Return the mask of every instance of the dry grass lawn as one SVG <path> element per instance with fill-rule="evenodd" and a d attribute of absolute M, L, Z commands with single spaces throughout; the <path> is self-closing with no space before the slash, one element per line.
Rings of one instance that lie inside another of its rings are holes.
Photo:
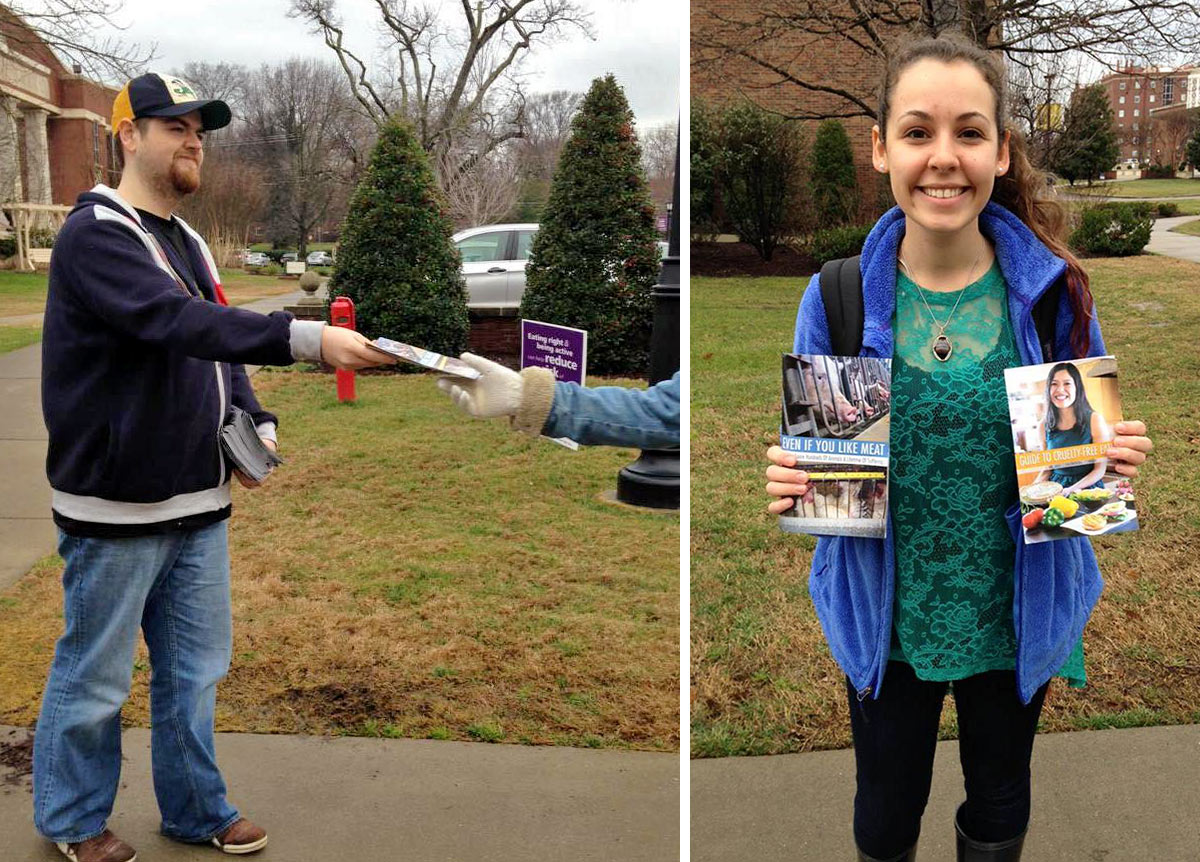
<path fill-rule="evenodd" d="M 700 279 L 692 282 L 692 630 L 692 755 L 697 756 L 774 753 L 849 746 L 849 729 L 842 675 L 829 654 L 806 590 L 813 540 L 781 533 L 765 510 L 764 450 L 778 435 L 778 356 L 789 349 L 797 304 L 805 282 L 801 279 Z M 1200 722 L 1200 471 L 1200 265 L 1153 256 L 1087 260 L 1108 348 L 1120 361 L 1124 415 L 1147 421 L 1157 453 L 1136 484 L 1145 518 L 1140 532 L 1095 541 L 1106 588 L 1084 636 L 1089 687 L 1076 691 L 1054 682 L 1040 726 L 1046 731 Z M 952 702 L 947 700 L 942 735 L 953 736 L 956 728 Z"/>
<path fill-rule="evenodd" d="M 338 405 L 332 375 L 276 370 L 255 377 L 259 398 L 280 416 L 283 465 L 261 490 L 236 489 L 231 530 L 235 624 L 234 667 L 218 693 L 219 730 L 375 735 L 678 750 L 679 517 L 606 504 L 598 499 L 636 452 L 601 448 L 572 452 L 510 432 L 503 423 L 466 421 L 425 375 L 360 375 L 358 404 Z M 0 658 L 0 723 L 27 725 L 35 720 L 44 677 L 60 627 L 60 561 L 52 557 L 0 598 L 0 624 L 6 643 Z M 148 659 L 139 649 L 127 722 L 146 725 Z"/>

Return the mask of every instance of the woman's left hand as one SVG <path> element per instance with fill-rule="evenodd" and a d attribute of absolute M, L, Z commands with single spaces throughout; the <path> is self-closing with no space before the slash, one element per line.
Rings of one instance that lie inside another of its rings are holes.
<path fill-rule="evenodd" d="M 1125 420 L 1115 423 L 1114 430 L 1116 435 L 1111 442 L 1107 457 L 1115 470 L 1122 475 L 1132 478 L 1138 476 L 1138 466 L 1144 463 L 1153 446 L 1151 439 L 1146 435 L 1147 431 L 1144 422 L 1133 420 Z"/>

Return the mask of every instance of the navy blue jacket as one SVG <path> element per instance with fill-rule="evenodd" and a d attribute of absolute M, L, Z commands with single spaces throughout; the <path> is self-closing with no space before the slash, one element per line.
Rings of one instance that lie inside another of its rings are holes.
<path fill-rule="evenodd" d="M 176 522 L 229 508 L 229 474 L 218 444 L 218 431 L 231 402 L 250 412 L 258 424 L 276 420 L 257 403 L 241 363 L 290 365 L 290 315 L 279 311 L 268 316 L 216 303 L 217 271 L 206 246 L 190 228 L 184 229 L 200 294 L 196 296 L 170 272 L 168 259 L 181 271 L 175 248 L 158 244 L 142 225 L 135 211 L 106 186 L 82 194 L 57 237 L 51 263 L 42 342 L 42 406 L 49 437 L 47 472 L 54 494 L 52 504 L 58 523 L 140 526 Z"/>
<path fill-rule="evenodd" d="M 1013 617 L 1017 644 L 1016 671 L 1018 694 L 1024 703 L 1062 667 L 1081 635 L 1103 585 L 1090 541 L 1084 536 L 1028 545 L 1022 541 L 1019 504 L 1016 500 L 1004 514 L 1016 545 Z M 832 537 L 819 539 L 812 563 L 810 593 L 832 654 L 862 698 L 880 695 L 890 647 L 895 584 L 894 531 L 889 527 L 886 539 Z M 1032 315 L 1033 305 L 1065 270 L 1065 261 L 1053 255 L 1013 213 L 991 202 L 980 215 L 980 229 L 994 244 L 997 261 L 1007 284 L 1009 317 L 1023 365 L 1045 362 Z M 878 221 L 866 240 L 862 256 L 864 323 L 861 356 L 892 357 L 897 252 L 905 231 L 905 216 L 899 208 L 892 208 Z M 793 353 L 828 354 L 833 351 L 817 275 L 813 277 L 803 295 L 796 323 Z M 1073 317 L 1066 291 L 1062 291 L 1055 328 L 1055 356 L 1073 356 L 1068 337 Z M 1104 344 L 1093 308 L 1089 356 L 1104 355 Z"/>

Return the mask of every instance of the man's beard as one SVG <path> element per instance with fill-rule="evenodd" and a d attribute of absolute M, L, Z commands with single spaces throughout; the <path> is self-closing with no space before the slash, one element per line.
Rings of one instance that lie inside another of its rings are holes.
<path fill-rule="evenodd" d="M 200 176 L 199 165 L 194 161 L 181 158 L 177 158 L 172 160 L 168 178 L 171 186 L 177 194 L 183 196 L 197 191 L 200 186 Z"/>

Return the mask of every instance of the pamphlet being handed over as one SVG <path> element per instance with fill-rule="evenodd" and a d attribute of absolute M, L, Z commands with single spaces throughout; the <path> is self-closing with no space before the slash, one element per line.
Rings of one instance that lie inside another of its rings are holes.
<path fill-rule="evenodd" d="M 432 370 L 468 379 L 477 379 L 481 376 L 479 371 L 458 359 L 389 339 L 381 337 L 367 343 L 373 348 L 390 356 L 396 357 L 406 362 Z"/>
<path fill-rule="evenodd" d="M 886 536 L 887 484 L 889 457 L 890 399 L 890 359 L 788 354 L 783 356 L 781 448 L 796 454 L 797 468 L 809 474 L 809 491 L 778 519 L 781 530 L 788 532 L 880 538 Z"/>
<path fill-rule="evenodd" d="M 1025 543 L 1030 544 L 1081 535 L 1091 536 L 1138 529 L 1136 500 L 1130 480 L 1110 470 L 1106 453 L 1115 434 L 1113 427 L 1121 418 L 1115 357 L 1108 356 L 1008 369 L 1004 372 L 1009 405 Z"/>

